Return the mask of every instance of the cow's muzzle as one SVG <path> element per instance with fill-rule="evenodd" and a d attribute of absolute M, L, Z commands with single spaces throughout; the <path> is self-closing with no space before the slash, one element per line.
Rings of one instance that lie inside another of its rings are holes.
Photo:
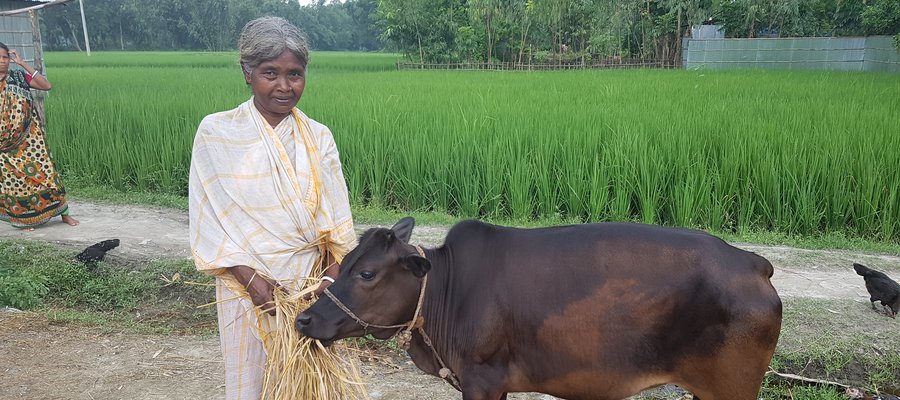
<path fill-rule="evenodd" d="M 334 341 L 334 335 L 324 332 L 320 329 L 316 329 L 316 327 L 322 324 L 313 324 L 313 316 L 308 312 L 303 312 L 298 314 L 295 320 L 295 328 L 302 334 L 307 337 L 318 340 L 325 345 L 328 345 Z"/>

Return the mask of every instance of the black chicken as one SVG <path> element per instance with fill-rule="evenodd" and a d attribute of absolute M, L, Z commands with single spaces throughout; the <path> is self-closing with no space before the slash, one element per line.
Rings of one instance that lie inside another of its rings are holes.
<path fill-rule="evenodd" d="M 870 299 L 873 309 L 877 309 L 875 306 L 875 301 L 880 301 L 884 310 L 895 319 L 900 308 L 900 284 L 893 280 L 883 273 L 869 268 L 861 264 L 854 263 L 853 267 L 856 273 L 864 277 L 866 288 L 870 295 Z"/>
<path fill-rule="evenodd" d="M 118 247 L 120 243 L 120 239 L 112 239 L 99 242 L 88 247 L 74 258 L 77 260 L 88 265 L 95 265 L 97 262 L 102 261 L 108 251 Z"/>

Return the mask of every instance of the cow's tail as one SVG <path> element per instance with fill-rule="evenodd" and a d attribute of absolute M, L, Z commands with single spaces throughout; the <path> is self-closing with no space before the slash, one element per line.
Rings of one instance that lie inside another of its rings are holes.
<path fill-rule="evenodd" d="M 872 270 L 867 267 L 863 265 L 858 263 L 853 263 L 853 267 L 857 274 L 864 277 L 868 276 L 871 274 Z"/>

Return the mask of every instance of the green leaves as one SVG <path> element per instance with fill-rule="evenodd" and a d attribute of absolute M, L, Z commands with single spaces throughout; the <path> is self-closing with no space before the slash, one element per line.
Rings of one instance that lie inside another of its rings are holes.
<path fill-rule="evenodd" d="M 868 35 L 880 35 L 887 34 L 896 35 L 900 34 L 900 1 L 896 0 L 874 0 L 873 4 L 867 6 L 862 14 L 862 24 Z"/>

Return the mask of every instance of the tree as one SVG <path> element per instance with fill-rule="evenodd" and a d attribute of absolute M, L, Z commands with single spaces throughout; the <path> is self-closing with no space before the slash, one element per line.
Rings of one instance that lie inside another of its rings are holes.
<path fill-rule="evenodd" d="M 296 1 L 280 0 L 258 0 L 250 2 L 242 0 L 97 0 L 83 2 L 92 47 L 101 50 L 221 50 L 234 49 L 241 29 L 247 21 L 262 15 L 279 15 L 298 25 L 310 38 L 311 45 L 316 49 L 380 49 L 381 45 L 377 38 L 377 28 L 369 17 L 377 8 L 376 0 L 352 0 L 345 3 L 320 1 L 310 6 L 300 6 Z M 44 38 L 49 50 L 78 50 L 82 48 L 80 12 L 77 7 L 57 6 L 41 11 Z"/>
<path fill-rule="evenodd" d="M 900 0 L 876 0 L 873 4 L 867 6 L 862 13 L 862 25 L 867 34 L 876 35 L 896 35 L 900 34 Z"/>

